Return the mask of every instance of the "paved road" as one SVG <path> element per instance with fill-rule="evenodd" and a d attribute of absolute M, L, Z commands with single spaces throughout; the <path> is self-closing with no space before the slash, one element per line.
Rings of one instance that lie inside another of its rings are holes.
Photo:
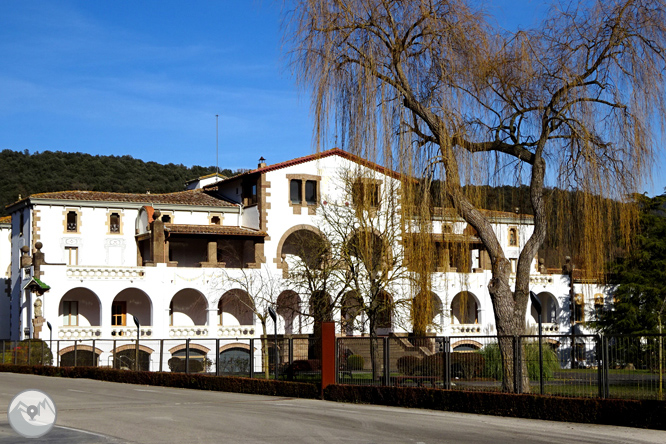
<path fill-rule="evenodd" d="M 666 432 L 615 427 L 505 418 L 478 415 L 336 403 L 321 401 L 130 385 L 80 379 L 52 378 L 38 376 L 2 373 L 0 377 L 0 410 L 5 410 L 13 396 L 22 390 L 30 388 L 46 391 L 57 404 L 57 426 L 47 435 L 30 443 L 158 443 L 339 443 L 468 443 L 491 444 L 506 443 L 666 443 Z M 0 417 L 0 444 L 26 442 L 13 432 L 4 415 Z"/>

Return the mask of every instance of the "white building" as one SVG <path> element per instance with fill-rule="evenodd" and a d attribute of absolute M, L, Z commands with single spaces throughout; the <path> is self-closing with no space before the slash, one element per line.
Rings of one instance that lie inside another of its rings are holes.
<path fill-rule="evenodd" d="M 312 325 L 307 316 L 310 295 L 299 293 L 289 281 L 289 265 L 295 251 L 294 243 L 300 234 L 320 234 L 322 206 L 343 202 L 353 206 L 353 200 L 339 183 L 342 172 L 356 170 L 378 194 L 398 184 L 397 174 L 337 149 L 273 165 L 259 164 L 257 169 L 207 185 L 188 183 L 188 191 L 168 194 L 132 194 L 71 191 L 36 194 L 8 206 L 11 216 L 11 307 L 0 306 L 3 314 L 0 328 L 15 340 L 31 337 L 49 338 L 46 322 L 52 325 L 53 340 L 98 340 L 94 350 L 103 364 L 109 362 L 113 339 L 136 338 L 135 318 L 140 324 L 142 340 L 169 339 L 162 358 L 183 357 L 183 338 L 189 338 L 190 353 L 211 356 L 210 340 L 259 338 L 263 331 L 257 315 L 269 301 L 277 304 L 280 334 L 311 333 Z M 495 334 L 494 316 L 487 286 L 491 275 L 488 257 L 466 223 L 443 211 L 433 221 L 434 236 L 442 242 L 467 234 L 466 241 L 471 243 L 469 260 L 459 264 L 446 260 L 434 274 L 433 303 L 437 308 L 431 333 L 464 337 L 460 344 L 480 347 L 473 337 Z M 530 282 L 544 304 L 546 332 L 570 333 L 571 326 L 569 281 L 565 275 L 540 270 L 535 259 Z M 531 217 L 509 213 L 488 214 L 512 264 L 532 229 Z M 592 315 L 594 304 L 600 302 L 601 290 L 594 285 L 577 283 L 575 289 L 579 322 Z M 401 334 L 409 331 L 396 312 L 382 326 L 381 334 Z M 390 297 L 394 302 L 411 298 L 398 283 Z M 360 335 L 368 332 L 367 327 L 340 327 L 340 334 Z M 7 251 L 7 225 L 0 224 L 0 253 Z M 266 292 L 261 299 L 247 293 L 255 283 Z M 227 341 L 226 350 L 249 348 Z M 154 348 L 142 347 L 146 354 L 158 353 Z M 345 316 L 338 311 L 333 314 L 335 320 Z M 2 262 L 0 272 L 8 267 Z"/>

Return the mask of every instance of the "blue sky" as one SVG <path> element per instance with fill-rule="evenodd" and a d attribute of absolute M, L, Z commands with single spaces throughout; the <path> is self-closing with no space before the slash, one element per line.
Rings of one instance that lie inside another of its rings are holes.
<path fill-rule="evenodd" d="M 254 167 L 261 156 L 273 163 L 313 152 L 309 96 L 296 86 L 285 60 L 280 31 L 281 2 L 268 0 L 179 2 L 173 1 L 5 1 L 0 3 L 0 149 L 39 151 L 75 151 L 105 155 L 131 155 L 142 160 L 190 165 L 215 165 L 215 115 L 219 114 L 219 166 L 232 169 Z M 510 29 L 534 26 L 547 10 L 541 0 L 493 0 L 486 3 L 488 10 L 501 26 Z M 664 191 L 666 178 L 658 178 L 663 160 L 654 175 L 656 187 L 645 188 L 651 193 Z"/>

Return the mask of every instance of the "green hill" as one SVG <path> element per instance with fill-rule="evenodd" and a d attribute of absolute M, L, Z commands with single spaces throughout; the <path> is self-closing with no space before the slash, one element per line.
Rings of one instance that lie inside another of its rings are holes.
<path fill-rule="evenodd" d="M 137 193 L 164 193 L 184 190 L 184 182 L 215 172 L 216 168 L 212 166 L 205 167 L 199 166 L 188 167 L 171 163 L 165 165 L 154 162 L 147 162 L 128 156 L 94 156 L 89 154 L 45 151 L 40 153 L 18 152 L 4 149 L 0 154 L 0 216 L 7 215 L 5 206 L 17 201 L 19 196 L 25 197 L 36 193 L 67 190 L 80 190 Z M 233 173 L 229 170 L 221 170 L 220 173 L 229 176 Z"/>

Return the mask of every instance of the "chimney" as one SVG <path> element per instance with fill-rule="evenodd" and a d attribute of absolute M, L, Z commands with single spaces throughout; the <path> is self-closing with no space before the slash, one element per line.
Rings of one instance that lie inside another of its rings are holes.
<path fill-rule="evenodd" d="M 265 161 L 266 159 L 262 156 L 259 160 L 258 168 L 262 168 L 266 167 L 266 163 Z"/>

